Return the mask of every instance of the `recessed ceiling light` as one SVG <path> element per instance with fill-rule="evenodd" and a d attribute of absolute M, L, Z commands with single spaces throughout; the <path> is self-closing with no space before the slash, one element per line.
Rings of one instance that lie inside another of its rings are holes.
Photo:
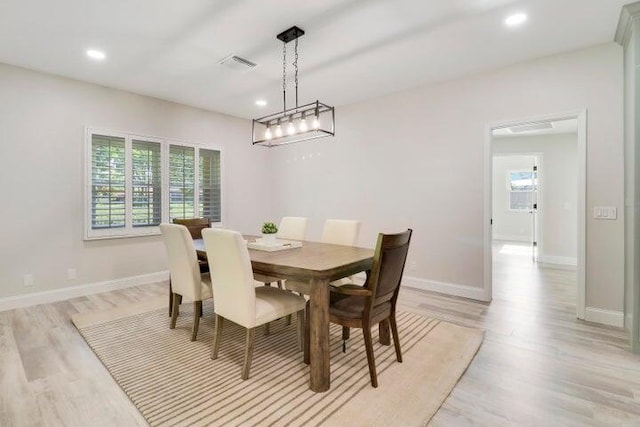
<path fill-rule="evenodd" d="M 260 107 L 263 107 L 267 105 L 267 101 L 262 99 L 260 99 L 255 101 L 255 104 Z"/>
<path fill-rule="evenodd" d="M 86 55 L 90 58 L 96 60 L 103 60 L 106 58 L 106 54 L 102 51 L 94 49 L 89 49 L 86 51 Z"/>
<path fill-rule="evenodd" d="M 517 26 L 523 23 L 527 20 L 527 15 L 523 13 L 518 13 L 511 15 L 504 20 L 505 24 L 510 27 Z"/>

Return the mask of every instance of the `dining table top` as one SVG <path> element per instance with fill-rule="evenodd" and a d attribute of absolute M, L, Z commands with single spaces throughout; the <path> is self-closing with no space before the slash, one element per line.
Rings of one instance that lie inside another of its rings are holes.
<path fill-rule="evenodd" d="M 253 272 L 301 280 L 320 279 L 335 280 L 370 269 L 373 261 L 374 250 L 372 249 L 307 241 L 303 241 L 301 246 L 272 252 L 253 249 L 249 249 Z M 203 239 L 195 239 L 194 244 L 199 257 L 207 257 Z M 248 242 L 255 241 L 259 236 L 243 236 Z"/>

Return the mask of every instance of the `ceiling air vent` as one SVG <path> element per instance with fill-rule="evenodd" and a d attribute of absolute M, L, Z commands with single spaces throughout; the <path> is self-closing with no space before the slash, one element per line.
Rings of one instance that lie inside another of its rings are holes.
<path fill-rule="evenodd" d="M 218 62 L 222 65 L 235 70 L 242 71 L 246 71 L 256 67 L 257 64 L 250 61 L 241 57 L 234 55 L 229 55 Z"/>
<path fill-rule="evenodd" d="M 549 122 L 544 122 L 540 123 L 535 123 L 509 127 L 509 131 L 512 133 L 521 133 L 544 130 L 552 129 L 552 124 Z"/>

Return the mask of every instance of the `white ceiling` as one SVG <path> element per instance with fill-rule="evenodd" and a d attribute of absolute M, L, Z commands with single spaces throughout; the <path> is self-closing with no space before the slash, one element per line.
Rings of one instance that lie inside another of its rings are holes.
<path fill-rule="evenodd" d="M 282 109 L 281 77 L 282 45 L 274 36 L 295 24 L 308 33 L 300 39 L 300 104 L 318 100 L 333 105 L 344 105 L 432 82 L 442 81 L 539 57 L 612 41 L 622 5 L 631 0 L 314 0 L 0 0 L 0 62 L 16 65 L 248 118 L 264 115 Z M 257 63 L 254 69 L 240 73 L 217 63 L 228 54 L 235 54 Z M 514 12 L 526 12 L 530 19 L 520 28 L 507 28 L 503 23 L 504 18 Z M 101 48 L 108 56 L 104 62 L 95 62 L 84 56 L 87 48 Z M 257 98 L 267 99 L 269 105 L 261 108 L 254 105 Z"/>

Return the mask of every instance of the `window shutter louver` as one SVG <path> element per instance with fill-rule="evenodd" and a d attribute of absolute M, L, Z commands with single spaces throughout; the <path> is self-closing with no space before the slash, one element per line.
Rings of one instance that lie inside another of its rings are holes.
<path fill-rule="evenodd" d="M 132 142 L 132 223 L 133 227 L 156 226 L 160 224 L 162 212 L 161 175 L 161 143 L 144 141 L 134 139 Z"/>
<path fill-rule="evenodd" d="M 195 149 L 191 147 L 175 145 L 170 145 L 169 154 L 169 214 L 170 218 L 193 218 L 195 214 Z"/>
<path fill-rule="evenodd" d="M 200 212 L 201 216 L 210 218 L 213 223 L 221 221 L 221 183 L 220 152 L 216 150 L 200 149 L 199 152 L 200 161 L 199 166 L 199 196 Z"/>
<path fill-rule="evenodd" d="M 125 227 L 125 139 L 120 137 L 113 137 L 93 134 L 91 144 L 91 228 L 95 230 L 99 229 L 118 228 Z"/>

